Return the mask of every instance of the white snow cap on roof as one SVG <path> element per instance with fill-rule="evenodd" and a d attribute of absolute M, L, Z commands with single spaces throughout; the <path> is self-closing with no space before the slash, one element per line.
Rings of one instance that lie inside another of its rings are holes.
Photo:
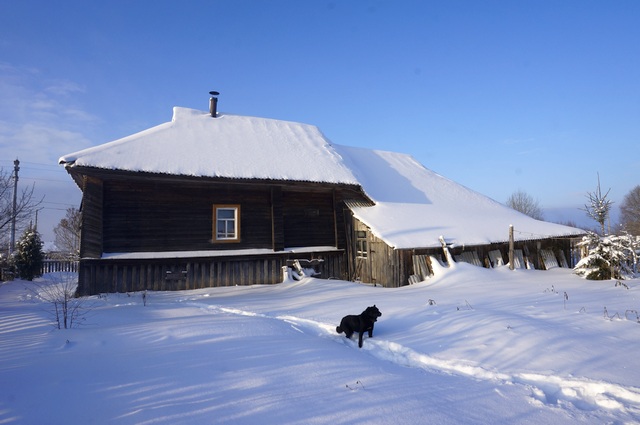
<path fill-rule="evenodd" d="M 214 118 L 207 112 L 175 107 L 172 121 L 115 141 L 61 157 L 59 162 L 69 167 L 78 166 L 192 176 L 304 181 L 359 185 L 377 205 L 370 207 L 353 207 L 354 215 L 371 228 L 372 232 L 392 247 L 401 248 L 438 247 L 440 235 L 449 243 L 460 245 L 479 245 L 508 240 L 509 225 L 514 225 L 516 240 L 578 235 L 585 231 L 567 226 L 535 220 L 429 170 L 409 155 L 332 144 L 315 126 L 278 120 L 222 114 Z"/>
<path fill-rule="evenodd" d="M 60 163 L 75 163 L 75 165 L 108 169 L 192 176 L 307 181 L 332 183 L 359 184 L 351 172 L 342 162 L 329 141 L 315 126 L 270 119 L 223 114 L 214 119 L 209 113 L 186 108 L 174 107 L 172 121 L 112 142 L 60 157 Z"/>
<path fill-rule="evenodd" d="M 539 239 L 556 236 L 568 236 L 584 234 L 583 230 L 533 219 L 481 194 L 452 181 L 426 168 L 410 155 L 340 146 L 335 146 L 355 174 L 365 191 L 377 204 L 371 207 L 352 207 L 354 215 L 370 227 L 374 234 L 395 248 L 424 248 L 440 246 L 439 236 L 443 236 L 446 242 L 453 245 L 480 245 L 508 241 L 509 226 L 514 225 L 514 240 Z"/>

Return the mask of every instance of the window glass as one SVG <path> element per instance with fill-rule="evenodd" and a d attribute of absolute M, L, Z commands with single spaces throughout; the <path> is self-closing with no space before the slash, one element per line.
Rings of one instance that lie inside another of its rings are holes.
<path fill-rule="evenodd" d="M 239 241 L 239 206 L 214 206 L 215 239 L 219 241 Z"/>
<path fill-rule="evenodd" d="M 218 211 L 218 219 L 234 219 L 235 217 L 235 211 L 234 209 L 226 208 L 219 208 Z"/>
<path fill-rule="evenodd" d="M 367 258 L 368 254 L 367 245 L 366 231 L 357 231 L 356 234 L 356 256 L 362 258 Z"/>

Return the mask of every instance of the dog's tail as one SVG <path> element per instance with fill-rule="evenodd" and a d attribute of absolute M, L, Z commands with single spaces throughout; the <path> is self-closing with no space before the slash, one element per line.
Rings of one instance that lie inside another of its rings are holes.
<path fill-rule="evenodd" d="M 342 328 L 339 326 L 336 327 L 336 332 L 339 334 L 343 332 Z"/>

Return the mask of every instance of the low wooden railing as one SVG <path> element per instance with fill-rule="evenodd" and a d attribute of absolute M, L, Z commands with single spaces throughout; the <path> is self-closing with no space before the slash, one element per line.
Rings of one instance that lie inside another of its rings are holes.
<path fill-rule="evenodd" d="M 77 272 L 79 263 L 77 260 L 65 260 L 47 259 L 43 261 L 42 270 L 42 274 L 48 273 L 61 272 Z"/>

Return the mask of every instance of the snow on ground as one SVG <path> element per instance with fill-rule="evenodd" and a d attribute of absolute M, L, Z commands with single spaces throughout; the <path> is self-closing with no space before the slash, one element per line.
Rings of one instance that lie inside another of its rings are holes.
<path fill-rule="evenodd" d="M 615 286 L 615 281 L 597 282 L 582 280 L 566 269 L 531 271 L 488 270 L 461 264 L 423 283 L 392 289 L 334 280 L 308 279 L 276 285 L 240 286 L 189 291 L 148 293 L 145 307 L 141 293 L 115 294 L 90 298 L 82 303 L 87 318 L 81 327 L 59 331 L 52 326 L 51 305 L 37 298 L 38 287 L 25 281 L 4 282 L 0 287 L 0 424 L 391 424 L 431 423 L 436 424 L 628 424 L 640 422 L 640 358 L 637 353 L 640 328 L 638 321 L 640 280 L 625 281 L 626 286 Z M 375 303 L 383 313 L 371 338 L 365 337 L 363 348 L 334 331 L 342 316 L 357 313 Z"/>

